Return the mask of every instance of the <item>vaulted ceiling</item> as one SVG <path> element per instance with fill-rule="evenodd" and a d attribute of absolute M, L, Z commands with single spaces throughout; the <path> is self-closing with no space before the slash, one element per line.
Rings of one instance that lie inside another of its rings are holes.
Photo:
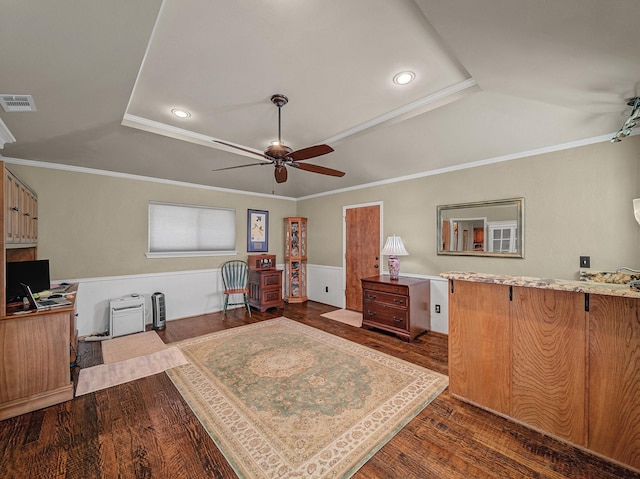
<path fill-rule="evenodd" d="M 111 0 L 0 0 L 0 95 L 32 95 L 38 110 L 29 112 L 0 112 L 0 118 L 16 139 L 0 149 L 4 157 L 90 168 L 282 196 L 297 197 L 457 167 L 470 163 L 515 156 L 609 136 L 616 132 L 630 112 L 626 100 L 640 94 L 640 57 L 636 46 L 640 1 L 631 0 Z M 274 168 L 258 155 L 278 136 L 278 111 L 269 98 L 279 92 L 290 100 L 282 109 L 282 141 L 294 150 L 326 142 L 336 151 L 304 162 L 345 171 L 341 178 L 290 168 L 287 183 L 275 183 Z M 415 81 L 406 85 L 393 84 L 394 74 L 407 70 L 415 73 Z M 173 109 L 188 110 L 192 116 L 182 120 L 171 114 Z M 247 152 L 215 143 L 215 139 L 238 146 Z M 211 171 L 250 164 L 255 166 Z"/>

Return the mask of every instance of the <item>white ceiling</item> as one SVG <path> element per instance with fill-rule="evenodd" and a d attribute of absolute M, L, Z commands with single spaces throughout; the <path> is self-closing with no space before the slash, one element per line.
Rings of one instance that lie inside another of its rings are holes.
<path fill-rule="evenodd" d="M 298 197 L 588 140 L 616 133 L 630 111 L 626 99 L 640 94 L 640 56 L 637 47 L 638 0 L 161 0 L 57 0 L 0 0 L 0 94 L 32 94 L 37 112 L 0 112 L 0 117 L 18 141 L 6 144 L 0 153 L 6 157 L 70 165 L 276 195 Z M 277 135 L 277 109 L 269 100 L 274 93 L 286 94 L 290 101 L 282 110 L 282 140 L 294 150 L 326 142 L 336 151 L 306 162 L 344 171 L 346 176 L 337 178 L 289 168 L 289 181 L 276 185 L 272 166 L 212 171 L 261 161 L 212 142 L 215 138 L 261 153 Z M 406 86 L 393 85 L 392 76 L 402 70 L 414 71 L 417 80 Z M 171 108 L 186 108 L 193 116 L 183 121 L 171 115 Z"/>

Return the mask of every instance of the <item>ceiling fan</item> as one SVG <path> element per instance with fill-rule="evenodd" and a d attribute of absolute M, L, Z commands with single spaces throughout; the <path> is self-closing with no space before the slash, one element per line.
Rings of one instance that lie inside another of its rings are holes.
<path fill-rule="evenodd" d="M 326 144 L 317 145 L 293 151 L 291 148 L 283 144 L 281 140 L 281 108 L 288 103 L 288 99 L 285 95 L 279 94 L 274 94 L 271 98 L 271 102 L 278 107 L 278 141 L 273 143 L 266 149 L 262 155 L 251 150 L 229 143 L 219 140 L 213 140 L 214 142 L 267 159 L 270 162 L 254 163 L 211 170 L 218 171 L 255 166 L 273 165 L 275 167 L 274 176 L 277 183 L 283 183 L 287 181 L 287 166 L 302 170 L 332 176 L 341 177 L 346 174 L 341 171 L 317 165 L 298 162 L 327 154 L 335 150 Z"/>

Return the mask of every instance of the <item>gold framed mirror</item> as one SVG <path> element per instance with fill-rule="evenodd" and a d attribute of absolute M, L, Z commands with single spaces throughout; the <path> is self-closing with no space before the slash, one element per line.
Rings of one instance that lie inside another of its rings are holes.
<path fill-rule="evenodd" d="M 524 258 L 524 198 L 505 199 L 445 205 L 437 205 L 437 255 L 444 255 L 504 257 Z"/>

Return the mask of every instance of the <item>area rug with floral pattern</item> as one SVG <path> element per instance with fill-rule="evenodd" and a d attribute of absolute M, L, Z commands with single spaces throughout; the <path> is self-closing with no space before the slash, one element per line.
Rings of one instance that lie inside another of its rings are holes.
<path fill-rule="evenodd" d="M 349 477 L 448 386 L 448 377 L 303 324 L 282 317 L 234 328 L 171 344 L 181 350 L 188 363 L 166 372 L 240 478 L 302 478 Z"/>

